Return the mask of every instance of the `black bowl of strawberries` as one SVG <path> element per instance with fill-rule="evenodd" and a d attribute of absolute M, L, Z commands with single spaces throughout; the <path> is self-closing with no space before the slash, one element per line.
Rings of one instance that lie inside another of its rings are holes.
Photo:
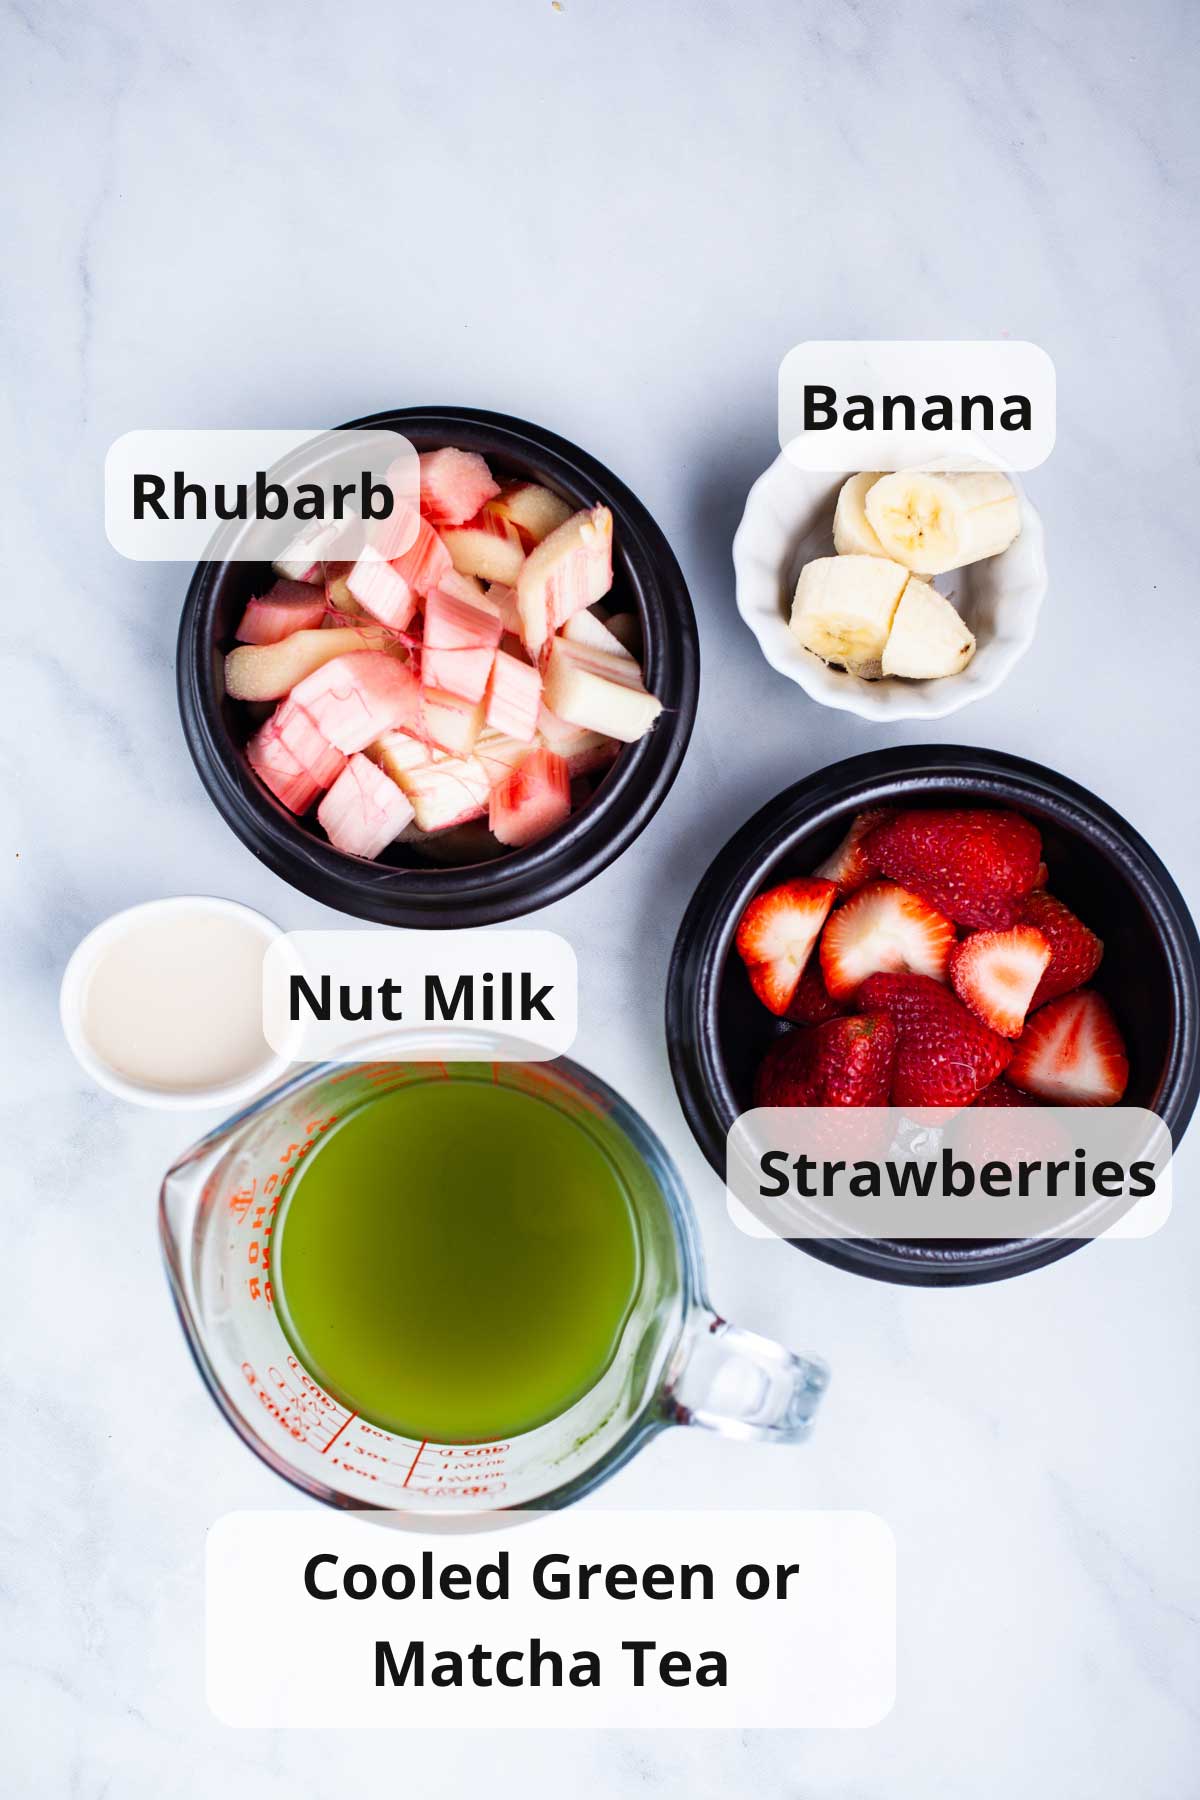
<path fill-rule="evenodd" d="M 1158 1114 L 1178 1144 L 1200 1094 L 1200 939 L 1181 893 L 1155 852 L 1123 818 L 1087 790 L 1047 768 L 1003 753 L 959 747 L 908 747 L 853 757 L 793 786 L 758 812 L 720 852 L 697 889 L 677 937 L 667 988 L 667 1037 L 675 1083 L 688 1122 L 712 1166 L 723 1175 L 726 1135 L 737 1115 L 755 1105 L 1138 1105 Z M 1004 1278 L 1052 1262 L 1086 1239 L 794 1240 L 820 1259 L 873 1278 L 920 1284 L 959 1284 Z"/>

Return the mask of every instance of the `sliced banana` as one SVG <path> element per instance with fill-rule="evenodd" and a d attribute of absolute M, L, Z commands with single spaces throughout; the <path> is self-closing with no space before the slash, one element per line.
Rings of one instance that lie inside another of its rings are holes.
<path fill-rule="evenodd" d="M 820 658 L 868 680 L 882 675 L 882 656 L 895 613 L 910 572 L 896 561 L 873 555 L 852 554 L 818 559 L 805 565 L 796 586 L 789 626 L 804 647 Z"/>
<path fill-rule="evenodd" d="M 900 599 L 882 655 L 882 674 L 913 679 L 935 679 L 957 674 L 968 664 L 975 652 L 976 640 L 950 601 L 936 591 L 927 581 L 915 576 L 907 584 Z"/>
<path fill-rule="evenodd" d="M 1018 499 L 1009 478 L 995 472 L 939 473 L 904 471 L 878 477 L 867 489 L 864 500 L 865 517 L 886 555 L 918 574 L 934 576 L 1000 553 L 1014 541 L 1020 528 Z"/>
<path fill-rule="evenodd" d="M 881 478 L 878 473 L 867 472 L 851 475 L 842 486 L 837 501 L 833 523 L 833 539 L 835 550 L 840 555 L 856 554 L 883 557 L 887 555 L 867 517 L 864 505 L 868 489 Z"/>

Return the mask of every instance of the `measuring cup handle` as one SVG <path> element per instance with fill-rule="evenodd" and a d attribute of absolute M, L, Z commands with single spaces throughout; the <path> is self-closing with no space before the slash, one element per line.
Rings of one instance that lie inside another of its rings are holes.
<path fill-rule="evenodd" d="M 735 1439 L 798 1442 L 808 1436 L 819 1399 L 829 1381 L 824 1365 L 800 1356 L 774 1341 L 733 1325 L 706 1311 L 694 1317 L 664 1391 L 668 1414 L 677 1423 L 698 1426 Z"/>

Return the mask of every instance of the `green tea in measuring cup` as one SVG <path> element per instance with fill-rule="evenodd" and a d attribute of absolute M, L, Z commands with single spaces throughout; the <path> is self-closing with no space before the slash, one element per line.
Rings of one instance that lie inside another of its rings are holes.
<path fill-rule="evenodd" d="M 370 1099 L 337 1123 L 299 1167 L 280 1211 L 274 1245 L 275 1302 L 280 1322 L 301 1364 L 350 1411 L 391 1432 L 441 1443 L 502 1440 L 557 1417 L 593 1387 L 611 1363 L 637 1291 L 641 1260 L 633 1211 L 618 1172 L 587 1128 L 549 1101 L 485 1078 L 455 1074 L 449 1079 L 420 1079 Z"/>

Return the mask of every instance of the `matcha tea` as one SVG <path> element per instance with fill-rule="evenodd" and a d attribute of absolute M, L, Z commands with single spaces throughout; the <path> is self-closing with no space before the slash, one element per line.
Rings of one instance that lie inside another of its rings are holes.
<path fill-rule="evenodd" d="M 634 1217 L 618 1172 L 591 1134 L 551 1103 L 482 1078 L 423 1079 L 368 1101 L 339 1123 L 300 1166 L 280 1213 L 273 1255 L 277 1316 L 298 1358 L 323 1387 L 369 1422 L 402 1435 L 446 1443 L 504 1439 L 550 1420 L 589 1391 L 610 1364 L 638 1288 L 640 1257 Z"/>

